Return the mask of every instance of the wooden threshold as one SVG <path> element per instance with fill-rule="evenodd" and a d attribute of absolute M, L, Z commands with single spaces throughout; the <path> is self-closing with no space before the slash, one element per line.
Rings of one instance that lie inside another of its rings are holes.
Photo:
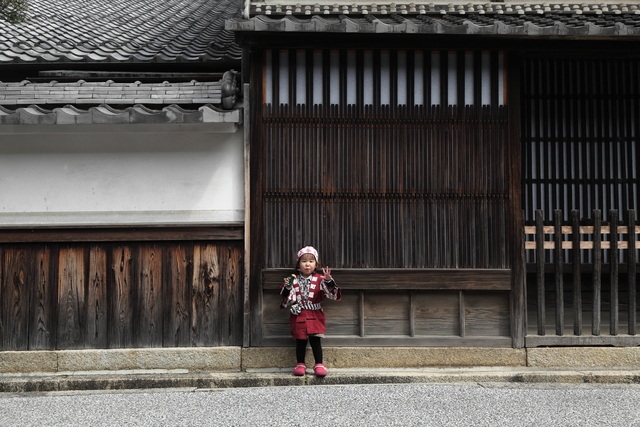
<path fill-rule="evenodd" d="M 242 225 L 234 224 L 202 226 L 162 226 L 110 227 L 83 227 L 61 228 L 25 228 L 0 230 L 0 243 L 29 243 L 52 242 L 96 242 L 119 241 L 175 241 L 198 240 L 244 240 L 244 229 Z"/>
<path fill-rule="evenodd" d="M 406 269 L 332 269 L 332 275 L 341 288 L 349 290 L 368 290 L 385 289 L 408 290 L 495 290 L 506 291 L 511 290 L 511 269 Z M 279 289 L 284 277 L 291 274 L 291 269 L 264 269 L 263 274 L 263 289 Z"/>

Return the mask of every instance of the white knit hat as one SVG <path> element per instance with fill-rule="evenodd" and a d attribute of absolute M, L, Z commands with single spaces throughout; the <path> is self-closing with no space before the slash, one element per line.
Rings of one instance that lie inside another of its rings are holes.
<path fill-rule="evenodd" d="M 319 259 L 319 258 L 317 250 L 311 246 L 306 246 L 298 251 L 296 259 L 296 261 L 300 259 L 301 256 L 308 253 L 314 255 L 317 263 Z"/>

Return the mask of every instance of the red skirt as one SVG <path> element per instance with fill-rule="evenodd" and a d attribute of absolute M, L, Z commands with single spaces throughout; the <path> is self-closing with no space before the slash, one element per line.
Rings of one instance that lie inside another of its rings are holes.
<path fill-rule="evenodd" d="M 299 315 L 290 314 L 290 324 L 292 337 L 295 339 L 307 339 L 308 336 L 312 334 L 324 334 L 326 330 L 326 317 L 323 311 L 321 310 L 302 310 Z"/>

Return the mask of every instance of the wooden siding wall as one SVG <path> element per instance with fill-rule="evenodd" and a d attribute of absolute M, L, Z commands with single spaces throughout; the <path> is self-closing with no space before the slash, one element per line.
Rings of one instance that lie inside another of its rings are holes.
<path fill-rule="evenodd" d="M 323 261 L 340 268 L 508 268 L 506 228 L 506 210 L 508 191 L 506 172 L 507 107 L 492 108 L 422 107 L 368 107 L 362 112 L 351 106 L 278 107 L 266 105 L 263 112 L 264 134 L 264 208 L 266 268 L 290 267 L 296 250 L 302 245 L 313 244 L 320 248 Z"/>
<path fill-rule="evenodd" d="M 56 243 L 0 243 L 0 350 L 30 350 L 167 347 L 242 345 L 243 327 L 243 293 L 242 241 L 160 241 L 154 242 Z"/>
<path fill-rule="evenodd" d="M 640 121 L 638 117 L 640 110 L 640 58 L 529 58 L 524 60 L 522 83 L 523 199 L 527 224 L 533 224 L 535 210 L 543 210 L 546 222 L 552 220 L 552 212 L 557 209 L 562 210 L 565 222 L 569 221 L 569 212 L 574 209 L 579 210 L 581 218 L 589 218 L 594 208 L 603 211 L 603 220 L 607 221 L 610 208 L 624 213 L 630 209 L 640 212 Z"/>
<path fill-rule="evenodd" d="M 502 100 L 503 57 L 498 53 L 436 52 L 428 55 L 422 52 L 298 51 L 266 51 L 252 56 L 252 92 L 264 95 L 252 101 L 251 179 L 251 255 L 252 345 L 290 345 L 287 311 L 279 310 L 278 289 L 281 279 L 291 272 L 296 251 L 308 243 L 320 249 L 320 262 L 334 268 L 334 276 L 344 291 L 342 302 L 325 302 L 328 319 L 327 345 L 455 345 L 512 346 L 510 234 L 518 233 L 506 217 L 521 208 L 510 205 L 516 200 L 511 179 L 513 150 L 509 124 L 512 113 Z M 439 61 L 425 69 L 427 59 Z M 385 90 L 391 94 L 385 105 Z M 388 54 L 389 63 L 379 59 Z M 374 55 L 367 63 L 366 54 Z"/>

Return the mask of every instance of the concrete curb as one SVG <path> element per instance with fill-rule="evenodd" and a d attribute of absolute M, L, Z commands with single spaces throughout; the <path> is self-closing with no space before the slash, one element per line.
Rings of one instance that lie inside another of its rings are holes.
<path fill-rule="evenodd" d="M 586 368 L 581 370 L 516 368 L 477 368 L 455 369 L 432 368 L 417 370 L 382 370 L 372 373 L 370 369 L 333 369 L 326 378 L 317 378 L 312 375 L 301 377 L 293 377 L 290 372 L 245 372 L 133 373 L 123 374 L 97 373 L 93 375 L 89 372 L 67 375 L 27 374 L 3 374 L 0 378 L 0 392 L 5 393 L 85 391 L 106 390 L 165 389 L 210 389 L 248 387 L 269 387 L 323 385 L 338 385 L 444 383 L 551 383 L 578 384 L 640 384 L 640 369 L 590 369 Z"/>

